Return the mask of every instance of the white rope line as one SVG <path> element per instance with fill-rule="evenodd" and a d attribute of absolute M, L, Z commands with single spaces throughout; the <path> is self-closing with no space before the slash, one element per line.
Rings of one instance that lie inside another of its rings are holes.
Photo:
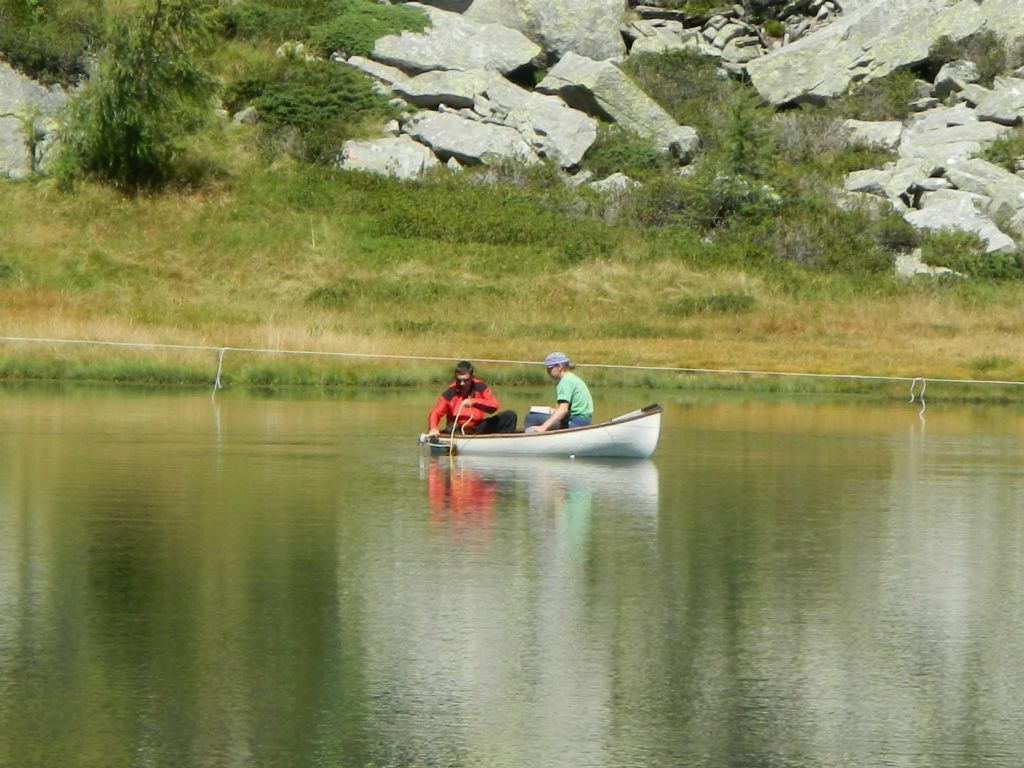
<path fill-rule="evenodd" d="M 452 362 L 464 359 L 452 357 L 354 352 L 340 352 L 243 347 L 213 346 L 91 340 L 85 339 L 64 339 L 0 336 L 0 342 L 106 346 L 111 347 L 209 352 L 218 352 L 222 363 L 225 352 L 370 359 L 441 362 Z M 841 373 L 818 373 L 787 371 L 608 364 L 578 363 L 578 367 L 649 372 L 806 378 L 852 380 L 896 381 L 911 382 L 912 391 L 917 381 L 922 382 L 922 395 L 925 383 L 972 384 L 1015 386 L 1024 386 L 1024 381 L 1005 380 L 941 378 Z M 495 358 L 472 358 L 477 363 L 537 366 L 539 361 Z"/>
<path fill-rule="evenodd" d="M 222 372 L 224 356 L 228 348 L 221 348 L 218 357 L 218 366 L 215 379 L 213 386 L 213 390 L 211 394 L 211 399 L 213 399 L 218 390 L 223 388 L 221 381 L 221 372 Z"/>

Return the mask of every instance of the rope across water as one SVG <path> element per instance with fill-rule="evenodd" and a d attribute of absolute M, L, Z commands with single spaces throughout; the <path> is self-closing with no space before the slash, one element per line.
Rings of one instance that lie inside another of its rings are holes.
<path fill-rule="evenodd" d="M 218 363 L 214 386 L 214 393 L 221 388 L 220 378 L 226 353 L 310 356 L 375 360 L 393 360 L 431 362 L 454 362 L 460 359 L 451 357 L 350 352 L 340 352 L 244 347 L 190 345 L 74 339 L 0 336 L 0 342 L 59 345 L 103 346 L 131 349 L 171 350 L 218 353 Z M 984 379 L 966 379 L 835 373 L 830 374 L 789 371 L 610 364 L 592 364 L 580 363 L 579 367 L 626 371 L 744 376 L 759 376 L 848 380 L 906 382 L 910 384 L 911 403 L 917 395 L 922 400 L 927 382 L 972 385 L 1024 386 L 1024 381 Z M 494 358 L 474 358 L 477 363 L 517 365 L 536 365 L 538 361 Z M 915 395 L 917 382 L 921 383 L 920 393 Z"/>

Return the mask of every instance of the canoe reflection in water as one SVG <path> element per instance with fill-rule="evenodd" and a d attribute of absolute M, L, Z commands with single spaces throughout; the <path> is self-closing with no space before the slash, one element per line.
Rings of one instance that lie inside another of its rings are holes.
<path fill-rule="evenodd" d="M 603 507 L 656 520 L 658 511 L 658 475 L 656 465 L 650 460 L 573 460 L 557 458 L 462 456 L 451 460 L 441 457 L 426 458 L 426 483 L 432 523 L 448 525 L 455 531 L 472 526 L 490 528 L 495 514 L 495 505 L 499 498 L 523 498 L 531 512 L 558 516 L 564 524 L 577 528 L 584 526 L 595 502 Z"/>

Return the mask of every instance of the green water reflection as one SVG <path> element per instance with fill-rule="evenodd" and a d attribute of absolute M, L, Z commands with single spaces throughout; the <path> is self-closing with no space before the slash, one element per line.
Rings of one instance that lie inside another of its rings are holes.
<path fill-rule="evenodd" d="M 662 443 L 650 462 L 435 459 L 422 456 L 414 443 L 433 397 L 407 393 L 302 400 L 178 394 L 0 389 L 0 766 L 922 766 L 1013 765 L 1023 750 L 1024 639 L 1021 413 L 1012 409 L 929 406 L 926 421 L 907 405 L 693 398 L 667 403 Z M 612 412 L 637 406 L 623 396 Z"/>

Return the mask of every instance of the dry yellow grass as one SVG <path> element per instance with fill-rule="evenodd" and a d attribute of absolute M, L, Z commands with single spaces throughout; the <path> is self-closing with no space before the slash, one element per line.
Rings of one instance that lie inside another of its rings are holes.
<path fill-rule="evenodd" d="M 627 255 L 563 268 L 471 243 L 401 242 L 364 234 L 361 216 L 346 212 L 282 210 L 252 194 L 247 201 L 228 188 L 131 200 L 92 186 L 70 197 L 44 186 L 0 186 L 0 222 L 7 240 L 0 262 L 0 336 L 410 356 L 534 360 L 556 347 L 583 363 L 703 369 L 1024 381 L 1024 324 L 1018 309 L 1024 289 L 1004 284 L 985 299 L 966 298 L 955 290 L 905 290 L 880 296 L 822 290 L 795 301 L 764 278 L 733 268 L 702 272 L 670 258 L 644 262 L 627 243 Z M 672 313 L 673 303 L 706 296 L 751 297 L 745 312 Z M 337 302 L 324 304 L 307 300 L 324 286 L 343 286 Z M 30 354 L 28 345 L 18 345 L 19 354 Z"/>

